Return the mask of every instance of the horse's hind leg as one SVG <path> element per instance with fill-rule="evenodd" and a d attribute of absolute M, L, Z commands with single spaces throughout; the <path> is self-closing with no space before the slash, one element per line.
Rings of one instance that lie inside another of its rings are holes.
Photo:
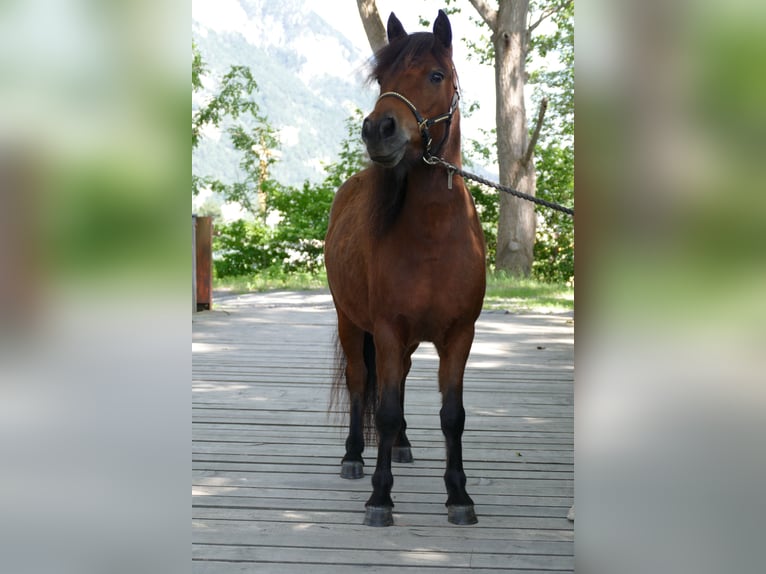
<path fill-rule="evenodd" d="M 446 345 L 436 346 L 440 356 L 439 385 L 442 396 L 442 407 L 440 412 L 441 426 L 446 441 L 447 461 L 444 479 L 448 495 L 446 505 L 448 509 L 448 519 L 451 523 L 463 525 L 474 524 L 478 522 L 474 509 L 474 504 L 466 490 L 466 476 L 463 468 L 462 447 L 462 435 L 464 430 L 465 414 L 462 395 L 464 370 L 473 340 L 474 329 L 472 325 L 457 332 L 452 331 Z"/>
<path fill-rule="evenodd" d="M 406 434 L 407 423 L 405 417 L 403 416 L 400 430 L 392 449 L 392 461 L 399 463 L 413 463 L 413 458 L 411 448 L 411 444 Z M 404 373 L 400 387 L 400 396 L 402 412 L 404 414 L 405 388 L 406 378 L 410 370 L 412 362 L 411 356 L 417 348 L 416 344 L 413 348 L 408 350 L 408 354 L 405 359 L 404 366 Z"/>
<path fill-rule="evenodd" d="M 364 462 L 362 455 L 364 448 L 364 427 L 365 389 L 367 378 L 367 370 L 364 358 L 365 332 L 354 325 L 342 313 L 338 311 L 338 336 L 347 360 L 345 376 L 349 400 L 349 433 L 345 443 L 346 451 L 341 463 L 341 477 L 347 479 L 361 479 L 364 475 Z"/>

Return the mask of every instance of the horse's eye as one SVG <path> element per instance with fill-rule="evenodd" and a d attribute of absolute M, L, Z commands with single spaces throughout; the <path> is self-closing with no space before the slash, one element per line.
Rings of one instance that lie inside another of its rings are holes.
<path fill-rule="evenodd" d="M 430 77 L 430 81 L 435 84 L 439 83 L 444 80 L 444 73 L 437 71 L 431 73 Z"/>

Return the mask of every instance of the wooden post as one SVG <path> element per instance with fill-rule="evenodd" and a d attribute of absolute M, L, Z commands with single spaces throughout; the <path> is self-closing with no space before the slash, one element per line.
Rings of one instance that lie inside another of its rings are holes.
<path fill-rule="evenodd" d="M 196 275 L 197 271 L 196 258 L 196 215 L 192 215 L 192 312 L 197 312 L 197 279 Z"/>
<path fill-rule="evenodd" d="M 196 300 L 197 310 L 210 310 L 212 301 L 212 218 L 208 216 L 198 216 L 196 219 L 196 281 L 197 285 L 196 296 Z"/>

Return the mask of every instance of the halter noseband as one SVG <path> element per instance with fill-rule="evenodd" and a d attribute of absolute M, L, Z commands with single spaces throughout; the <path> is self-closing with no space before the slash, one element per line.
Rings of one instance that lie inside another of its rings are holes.
<path fill-rule="evenodd" d="M 433 154 L 438 152 L 444 144 L 448 136 L 453 114 L 457 108 L 460 97 L 459 94 L 459 88 L 455 84 L 455 91 L 450 106 L 449 111 L 432 118 L 423 118 L 413 103 L 408 98 L 397 92 L 392 91 L 383 93 L 379 96 L 378 101 L 385 97 L 393 97 L 397 98 L 405 103 L 414 115 L 420 131 L 424 149 L 423 156 L 425 160 L 429 159 Z M 447 125 L 443 136 L 436 149 L 433 153 L 431 149 L 432 141 L 429 128 L 442 121 L 446 121 Z"/>

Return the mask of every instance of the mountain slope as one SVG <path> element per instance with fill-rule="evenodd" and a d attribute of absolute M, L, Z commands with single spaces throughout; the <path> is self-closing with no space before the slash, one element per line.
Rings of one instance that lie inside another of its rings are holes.
<path fill-rule="evenodd" d="M 302 0 L 271 1 L 265 0 L 229 0 L 224 2 L 195 3 L 193 8 L 192 35 L 208 67 L 207 89 L 214 89 L 213 80 L 222 76 L 232 64 L 249 66 L 260 88 L 254 97 L 271 125 L 280 132 L 281 147 L 279 161 L 272 171 L 273 177 L 285 184 L 298 185 L 305 179 L 316 181 L 323 177 L 321 163 L 334 160 L 345 134 L 344 121 L 355 108 L 367 109 L 374 100 L 373 91 L 364 85 L 366 54 L 362 54 L 343 35 L 315 13 L 306 9 Z M 199 175 L 209 175 L 228 181 L 240 180 L 239 157 L 230 146 L 227 136 L 209 132 L 193 155 L 193 171 Z"/>

